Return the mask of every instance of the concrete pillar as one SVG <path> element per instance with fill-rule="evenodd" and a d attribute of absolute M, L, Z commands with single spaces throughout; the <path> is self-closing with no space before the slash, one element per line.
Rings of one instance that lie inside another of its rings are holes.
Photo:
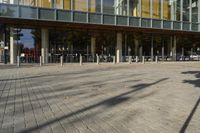
<path fill-rule="evenodd" d="M 0 62 L 2 62 L 2 59 L 3 51 L 0 47 Z"/>
<path fill-rule="evenodd" d="M 167 42 L 167 55 L 171 57 L 172 57 L 172 48 L 173 38 L 171 36 Z"/>
<path fill-rule="evenodd" d="M 139 47 L 139 59 L 142 60 L 143 52 L 143 46 L 141 44 Z"/>
<path fill-rule="evenodd" d="M 16 62 L 17 56 L 17 47 L 14 41 L 14 35 L 13 28 L 11 28 L 10 31 L 10 64 L 14 64 Z"/>
<path fill-rule="evenodd" d="M 48 56 L 49 42 L 49 34 L 48 29 L 42 29 L 41 31 L 41 35 L 42 45 L 41 50 L 42 62 L 43 64 L 47 64 L 48 62 Z"/>
<path fill-rule="evenodd" d="M 177 46 L 176 42 L 177 44 L 177 39 L 175 35 L 173 37 L 173 43 L 172 56 L 173 60 L 176 61 L 176 44 Z"/>
<path fill-rule="evenodd" d="M 151 61 L 153 61 L 154 57 L 154 48 L 153 39 L 153 35 L 151 38 Z"/>
<path fill-rule="evenodd" d="M 139 54 L 139 50 L 138 52 L 139 48 L 139 41 L 136 37 L 134 40 L 135 48 L 135 56 L 138 56 Z"/>
<path fill-rule="evenodd" d="M 182 52 L 182 56 L 184 56 L 184 48 L 183 46 L 181 50 L 182 50 L 181 54 Z"/>
<path fill-rule="evenodd" d="M 164 61 L 165 52 L 163 51 L 165 51 L 164 42 L 163 40 L 162 45 L 162 61 Z"/>
<path fill-rule="evenodd" d="M 96 38 L 95 37 L 91 37 L 91 53 L 93 57 L 95 57 L 96 51 Z"/>
<path fill-rule="evenodd" d="M 116 53 L 116 60 L 117 58 L 116 62 L 119 63 L 121 62 L 122 52 L 122 33 L 117 33 L 117 40 Z"/>

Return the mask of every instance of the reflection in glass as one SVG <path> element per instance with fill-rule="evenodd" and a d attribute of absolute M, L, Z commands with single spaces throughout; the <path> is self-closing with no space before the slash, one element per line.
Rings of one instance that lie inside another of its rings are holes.
<path fill-rule="evenodd" d="M 24 63 L 32 63 L 37 62 L 39 61 L 39 57 L 41 52 L 41 42 L 40 38 L 41 34 L 40 35 L 40 30 L 32 29 L 16 29 L 14 30 L 19 32 L 18 33 L 15 38 L 15 44 L 17 45 L 18 53 L 21 57 L 21 62 Z"/>
<path fill-rule="evenodd" d="M 132 16 L 139 17 L 140 15 L 140 7 L 139 0 L 130 0 L 129 7 L 129 15 Z"/>
<path fill-rule="evenodd" d="M 18 0 L 0 0 L 0 3 L 13 4 L 18 4 Z"/>
<path fill-rule="evenodd" d="M 171 20 L 181 21 L 180 20 L 180 8 L 181 10 L 180 4 L 180 0 L 169 0 L 171 12 L 170 14 L 171 16 Z"/>
<path fill-rule="evenodd" d="M 127 0 L 115 0 L 114 6 L 115 8 L 115 14 L 120 15 L 127 15 Z"/>
<path fill-rule="evenodd" d="M 189 0 L 183 0 L 183 21 L 189 21 L 189 16 L 190 6 L 189 2 L 190 4 Z"/>
<path fill-rule="evenodd" d="M 174 13 L 176 16 L 174 20 L 180 21 L 180 13 L 181 15 L 180 11 L 181 7 L 180 4 L 181 6 L 180 2 L 182 1 L 178 0 L 174 0 L 175 5 L 177 5 L 175 7 L 176 11 L 175 9 L 176 13 L 174 11 Z"/>
<path fill-rule="evenodd" d="M 192 7 L 191 5 L 192 9 L 192 22 L 198 22 L 198 0 L 192 0 Z"/>
<path fill-rule="evenodd" d="M 56 0 L 55 7 L 58 9 L 63 9 L 63 0 Z"/>
<path fill-rule="evenodd" d="M 103 0 L 103 13 L 108 14 L 114 14 L 114 0 Z"/>
<path fill-rule="evenodd" d="M 22 5 L 35 6 L 36 5 L 35 0 L 19 0 L 19 4 Z"/>

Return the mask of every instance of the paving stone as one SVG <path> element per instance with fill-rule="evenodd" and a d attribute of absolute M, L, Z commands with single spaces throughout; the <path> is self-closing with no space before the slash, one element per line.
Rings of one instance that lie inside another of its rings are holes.
<path fill-rule="evenodd" d="M 179 63 L 139 64 L 115 64 L 117 65 L 105 64 L 98 65 L 92 64 L 85 64 L 81 67 L 76 64 L 68 64 L 63 67 L 57 65 L 38 67 L 30 67 L 16 68 L 14 67 L 6 69 L 0 69 L 0 132 L 16 132 L 23 133 L 27 132 L 46 133 L 61 132 L 78 133 L 91 133 L 96 132 L 115 133 L 132 132 L 130 133 L 144 132 L 163 133 L 184 131 L 185 132 L 200 132 L 200 121 L 199 117 L 200 111 L 200 78 L 199 63 L 190 62 L 188 63 Z"/>

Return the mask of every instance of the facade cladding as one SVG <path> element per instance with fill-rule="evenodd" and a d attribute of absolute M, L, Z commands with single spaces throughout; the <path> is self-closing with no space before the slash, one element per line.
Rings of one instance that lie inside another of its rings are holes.
<path fill-rule="evenodd" d="M 95 62 L 99 58 L 101 62 L 113 62 L 114 59 L 117 62 L 125 62 L 129 60 L 142 60 L 143 55 L 146 61 L 153 61 L 158 57 L 159 60 L 167 61 L 174 60 L 178 61 L 191 60 L 199 60 L 200 50 L 200 0 L 0 0 L 0 39 L 1 43 L 0 50 L 0 62 L 15 64 L 19 55 L 21 62 L 28 63 L 38 63 L 41 55 L 43 63 L 53 63 L 60 62 L 61 55 L 65 62 L 78 62 L 81 56 L 84 62 Z"/>

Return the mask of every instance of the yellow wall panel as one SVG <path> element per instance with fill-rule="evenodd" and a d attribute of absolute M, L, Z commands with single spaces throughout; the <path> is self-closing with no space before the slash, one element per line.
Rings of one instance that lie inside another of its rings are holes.
<path fill-rule="evenodd" d="M 160 4 L 160 0 L 152 0 L 152 6 L 153 6 L 152 10 L 153 8 L 152 13 L 152 17 L 155 18 L 160 18 L 160 9 L 161 11 Z"/>
<path fill-rule="evenodd" d="M 167 20 L 170 20 L 170 11 L 169 0 L 163 0 L 163 18 Z"/>
<path fill-rule="evenodd" d="M 51 8 L 51 2 L 48 0 L 38 0 L 38 6 L 41 7 Z"/>
<path fill-rule="evenodd" d="M 149 18 L 150 16 L 150 0 L 142 0 L 142 17 L 144 17 Z"/>
<path fill-rule="evenodd" d="M 87 11 L 87 4 L 86 0 L 74 0 L 73 7 L 74 5 L 74 10 L 81 11 Z"/>
<path fill-rule="evenodd" d="M 69 10 L 71 9 L 71 0 L 64 0 L 64 9 Z"/>

